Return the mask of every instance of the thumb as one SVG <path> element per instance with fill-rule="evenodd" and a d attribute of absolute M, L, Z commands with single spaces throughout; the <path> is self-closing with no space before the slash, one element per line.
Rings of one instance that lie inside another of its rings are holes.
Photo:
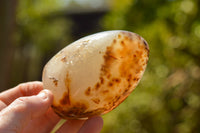
<path fill-rule="evenodd" d="M 53 96 L 51 92 L 47 90 L 42 90 L 38 95 L 26 97 L 22 97 L 18 98 L 8 106 L 1 111 L 0 114 L 0 132 L 6 131 L 7 132 L 20 132 L 29 122 L 29 121 L 46 113 L 52 102 L 53 98 Z"/>
<path fill-rule="evenodd" d="M 98 116 L 94 116 L 96 117 L 93 117 L 87 120 L 86 121 L 82 127 L 79 131 L 78 133 L 100 133 L 101 130 L 103 126 L 103 121 L 102 117 Z"/>

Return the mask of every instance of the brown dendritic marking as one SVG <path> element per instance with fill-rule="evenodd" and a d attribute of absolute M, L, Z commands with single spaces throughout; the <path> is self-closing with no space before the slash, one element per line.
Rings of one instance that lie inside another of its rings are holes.
<path fill-rule="evenodd" d="M 117 42 L 115 38 L 113 41 L 114 44 Z"/>
<path fill-rule="evenodd" d="M 82 116 L 86 111 L 88 107 L 88 105 L 83 103 L 76 103 L 71 107 L 67 108 L 67 110 L 64 109 L 60 106 L 52 106 L 57 114 L 63 118 L 77 118 L 82 117 Z"/>
<path fill-rule="evenodd" d="M 117 95 L 114 97 L 108 97 L 105 99 L 107 102 L 107 104 L 104 104 L 104 107 L 108 110 L 113 110 L 115 108 L 126 99 L 128 95 L 127 96 L 123 95 Z"/>
<path fill-rule="evenodd" d="M 118 39 L 122 38 L 121 37 L 120 33 L 119 35 L 118 33 Z"/>
<path fill-rule="evenodd" d="M 102 70 L 101 75 L 105 75 L 110 74 L 110 69 L 113 62 L 117 59 L 113 54 L 113 49 L 111 45 L 109 48 L 108 46 L 105 54 L 104 57 L 104 65 L 102 65 L 101 72 Z"/>
<path fill-rule="evenodd" d="M 129 93 L 129 87 L 127 87 L 122 94 L 123 96 L 127 96 Z"/>
<path fill-rule="evenodd" d="M 100 87 L 101 85 L 98 81 L 95 86 L 95 90 L 98 90 Z"/>
<path fill-rule="evenodd" d="M 102 93 L 104 94 L 109 93 L 109 90 L 103 90 Z"/>
<path fill-rule="evenodd" d="M 133 83 L 134 82 L 138 82 L 135 80 L 133 80 L 133 76 L 137 73 L 135 71 L 137 67 L 139 68 L 143 68 L 140 63 L 141 56 L 143 55 L 142 50 L 145 50 L 141 48 L 141 50 L 139 51 L 134 52 L 134 47 L 138 46 L 137 45 L 131 43 L 137 43 L 132 39 L 134 38 L 132 33 L 122 32 L 122 36 L 120 33 L 118 36 L 117 40 L 115 39 L 112 44 L 112 45 L 107 47 L 104 57 L 104 63 L 101 68 L 101 76 L 100 81 L 102 81 L 102 79 L 108 79 L 106 81 L 102 82 L 107 84 L 107 90 L 103 90 L 102 93 L 105 95 L 109 95 L 109 88 L 113 88 L 116 85 L 120 83 L 121 83 L 122 79 L 127 79 L 125 80 L 127 83 L 127 89 L 125 89 L 125 91 L 122 90 L 124 89 L 120 89 L 119 93 L 126 95 L 125 98 L 127 95 L 127 93 L 131 93 L 129 91 Z M 112 64 L 113 66 L 117 60 L 118 62 L 118 59 L 120 63 L 119 68 L 119 77 L 113 77 L 112 73 L 111 75 Z M 108 98 L 107 97 L 108 102 L 111 101 L 113 101 L 109 103 L 111 104 L 110 107 L 111 109 L 113 105 L 115 107 L 123 101 L 119 99 L 122 97 L 117 97 L 114 99 L 111 97 L 107 96 Z M 116 42 L 118 41 L 121 47 L 119 50 L 114 49 L 115 45 L 119 45 Z M 139 72 L 144 69 L 138 69 L 137 71 Z M 141 38 L 138 39 L 141 40 Z M 122 37 L 123 35 L 123 39 Z"/>
<path fill-rule="evenodd" d="M 85 91 L 85 96 L 91 96 L 91 100 L 96 104 L 103 103 L 104 107 L 93 110 L 89 110 L 89 103 L 80 101 L 80 102 L 69 104 L 73 102 L 70 100 L 70 82 L 71 82 L 68 72 L 65 80 L 65 85 L 67 90 L 62 100 L 60 100 L 61 105 L 53 105 L 52 107 L 55 111 L 60 116 L 64 118 L 83 118 L 92 116 L 97 115 L 108 112 L 116 107 L 122 102 L 126 99 L 136 85 L 140 78 L 140 74 L 144 69 L 144 63 L 147 63 L 148 59 L 148 45 L 143 42 L 141 37 L 139 42 L 144 44 L 132 44 L 139 41 L 132 40 L 135 38 L 133 34 L 124 32 L 117 36 L 115 40 L 113 40 L 112 44 L 106 48 L 106 52 L 101 54 L 104 54 L 103 59 L 104 57 L 104 62 L 102 66 L 101 65 L 101 70 L 98 82 L 92 87 L 88 87 Z M 113 65 L 116 69 L 116 63 L 120 74 L 113 74 L 112 71 Z M 94 95 L 98 93 L 105 96 L 105 99 L 100 99 Z M 113 89 L 117 86 L 119 86 L 116 95 L 112 95 L 116 93 L 112 93 Z M 137 51 L 133 48 L 138 45 Z M 115 47 L 115 45 L 119 45 L 119 47 Z M 122 87 L 121 84 L 125 84 Z M 100 90 L 99 88 L 103 86 Z M 63 109 L 63 104 L 65 105 Z M 119 68 L 118 66 L 119 63 Z"/>
<path fill-rule="evenodd" d="M 51 105 L 52 108 L 57 115 L 63 118 L 67 117 L 62 113 L 61 113 L 63 109 L 61 106 Z"/>
<path fill-rule="evenodd" d="M 69 104 L 70 106 L 70 88 L 71 80 L 69 76 L 69 72 L 67 72 L 65 80 L 65 85 L 67 92 L 66 90 L 66 94 L 65 92 L 64 95 L 62 99 L 60 101 L 61 105 L 62 103 L 65 104 Z"/>
<path fill-rule="evenodd" d="M 66 62 L 67 61 L 66 56 L 63 56 L 61 59 L 62 62 Z"/>
<path fill-rule="evenodd" d="M 140 78 L 140 72 L 144 70 L 144 66 L 148 59 L 148 57 L 147 44 L 143 44 L 142 37 L 138 36 L 139 41 L 132 40 L 135 38 L 134 35 L 135 34 L 123 32 L 122 33 L 118 35 L 116 39 L 114 39 L 111 45 L 107 47 L 103 57 L 104 58 L 104 62 L 102 66 L 101 65 L 101 70 L 99 80 L 95 85 L 94 88 L 90 88 L 86 89 L 85 94 L 89 96 L 94 89 L 97 94 L 100 90 L 100 93 L 106 97 L 102 102 L 106 102 L 105 107 L 100 111 L 109 111 L 113 109 L 119 105 L 120 103 L 124 101 L 131 92 L 139 80 Z M 116 86 L 121 83 L 126 84 L 125 88 L 120 88 L 116 96 L 113 96 L 112 91 L 115 87 Z M 112 73 L 112 69 L 114 65 L 119 64 L 119 76 L 113 75 Z M 95 97 L 91 99 L 94 103 L 98 104 L 101 102 L 99 98 Z M 103 86 L 107 87 L 102 90 L 98 89 Z M 115 45 L 119 45 L 119 49 L 116 49 Z M 92 114 L 94 113 L 88 112 L 83 114 Z M 135 48 L 139 48 L 136 51 Z"/>
<path fill-rule="evenodd" d="M 110 82 L 109 81 L 107 85 L 109 86 L 107 87 L 112 87 L 114 85 L 112 81 L 111 81 Z"/>
<path fill-rule="evenodd" d="M 135 77 L 134 76 L 133 81 L 137 81 L 135 82 L 139 81 L 139 78 Z"/>
<path fill-rule="evenodd" d="M 104 84 L 104 78 L 102 77 L 100 77 L 100 83 L 103 84 Z"/>
<path fill-rule="evenodd" d="M 80 115 L 84 113 L 88 108 L 88 105 L 82 102 L 81 103 L 77 103 L 73 104 L 74 105 L 67 110 L 67 114 L 69 114 L 69 116 L 72 115 Z"/>
<path fill-rule="evenodd" d="M 99 104 L 100 103 L 100 99 L 98 98 L 93 98 L 91 99 L 94 103 Z"/>
<path fill-rule="evenodd" d="M 111 74 L 109 72 L 106 76 L 107 79 L 110 79 L 111 78 Z"/>
<path fill-rule="evenodd" d="M 121 46 L 124 46 L 125 44 L 123 40 L 120 42 Z"/>
<path fill-rule="evenodd" d="M 133 33 L 129 32 L 122 32 L 122 33 L 124 36 L 124 40 L 128 41 L 132 41 L 133 39 Z"/>
<path fill-rule="evenodd" d="M 146 55 L 150 56 L 148 55 L 149 53 L 149 47 L 147 42 L 143 39 L 143 43 L 145 46 L 145 48 L 148 54 Z"/>
<path fill-rule="evenodd" d="M 140 73 L 144 70 L 146 64 L 143 63 L 147 60 L 148 60 L 148 53 L 149 51 L 147 49 L 148 46 L 139 35 L 135 34 L 137 36 L 138 40 L 139 41 L 133 41 L 133 34 L 124 32 L 123 34 L 124 34 L 123 44 L 122 46 L 122 41 L 121 39 L 121 44 L 122 48 L 118 50 L 118 54 L 122 57 L 124 57 L 120 66 L 119 65 L 119 70 L 121 77 L 125 78 L 127 82 L 127 88 L 123 93 L 124 95 L 128 95 L 126 94 L 131 92 L 127 91 L 134 88 L 130 88 L 139 81 L 140 77 L 135 78 L 136 75 Z M 138 45 L 138 50 L 134 50 L 137 45 Z M 146 44 L 143 44 L 144 43 Z M 131 47 L 133 48 L 130 48 Z"/>
<path fill-rule="evenodd" d="M 68 92 L 65 92 L 63 95 L 63 96 L 60 101 L 60 104 L 63 105 L 70 105 L 70 98 Z"/>
<path fill-rule="evenodd" d="M 119 78 L 112 78 L 112 81 L 118 83 L 122 82 L 121 81 L 121 79 Z"/>
<path fill-rule="evenodd" d="M 99 115 L 106 111 L 106 108 L 99 108 L 95 110 L 89 111 L 87 111 L 88 107 L 88 104 L 86 103 L 80 103 L 76 102 L 78 103 L 72 104 L 75 106 L 70 107 L 65 110 L 59 105 L 52 105 L 52 107 L 56 113 L 57 114 L 61 117 L 63 118 L 72 119 L 81 118 L 85 118 L 96 115 Z"/>
<path fill-rule="evenodd" d="M 132 74 L 128 74 L 127 79 L 128 84 L 132 79 Z"/>
<path fill-rule="evenodd" d="M 144 70 L 144 65 L 147 65 L 145 64 L 144 63 L 144 58 L 147 58 L 143 56 L 147 53 L 143 51 L 146 51 L 145 46 L 141 40 L 142 38 L 138 35 L 136 34 L 139 40 L 138 42 L 139 44 L 135 43 L 137 42 L 126 41 L 126 45 L 120 50 L 119 49 L 119 53 L 124 57 L 124 59 L 119 68 L 120 74 L 121 76 L 126 78 L 128 83 L 128 87 L 130 87 L 133 81 L 133 76 L 140 73 L 140 72 Z M 130 46 L 134 47 L 135 45 L 137 46 L 138 44 L 138 50 L 134 51 L 131 51 L 135 48 L 129 48 Z M 134 82 L 137 82 L 139 80 L 134 80 Z M 128 37 L 131 35 L 126 36 Z M 128 56 L 131 55 L 133 56 Z M 133 44 L 134 43 L 136 44 Z"/>
<path fill-rule="evenodd" d="M 56 87 L 58 84 L 58 79 L 57 79 L 54 77 L 49 77 L 49 80 L 50 78 L 53 82 Z"/>
<path fill-rule="evenodd" d="M 91 87 L 88 87 L 85 92 L 85 93 L 88 97 L 91 93 Z"/>

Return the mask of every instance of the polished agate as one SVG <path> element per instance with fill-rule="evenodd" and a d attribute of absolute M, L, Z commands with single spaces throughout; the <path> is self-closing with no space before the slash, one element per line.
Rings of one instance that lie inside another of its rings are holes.
<path fill-rule="evenodd" d="M 86 118 L 97 115 L 101 115 L 109 112 L 115 108 L 127 98 L 137 85 L 141 78 L 145 70 L 149 56 L 149 48 L 147 42 L 142 37 L 137 34 L 127 31 L 115 30 L 117 31 L 106 31 L 87 36 L 76 41 L 67 46 L 57 53 L 44 67 L 42 80 L 45 88 L 51 90 L 54 96 L 52 107 L 55 112 L 61 117 L 67 119 L 77 119 Z"/>

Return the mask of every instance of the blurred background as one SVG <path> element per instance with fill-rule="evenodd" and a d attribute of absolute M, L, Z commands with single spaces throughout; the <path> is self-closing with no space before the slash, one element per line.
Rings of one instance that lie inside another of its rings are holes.
<path fill-rule="evenodd" d="M 140 83 L 130 96 L 117 108 L 111 112 L 103 116 L 104 120 L 104 126 L 102 133 L 200 133 L 200 0 L 101 0 L 0 0 L 0 91 L 13 87 L 22 82 L 37 80 L 41 80 L 42 70 L 47 61 L 62 48 L 81 37 L 94 33 L 107 30 L 128 30 L 139 34 L 145 38 L 149 44 L 150 50 L 150 59 L 145 73 Z"/>

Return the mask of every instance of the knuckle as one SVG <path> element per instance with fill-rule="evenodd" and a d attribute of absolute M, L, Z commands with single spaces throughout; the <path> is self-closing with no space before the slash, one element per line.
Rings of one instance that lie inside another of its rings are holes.
<path fill-rule="evenodd" d="M 0 111 L 6 107 L 8 106 L 0 99 Z"/>
<path fill-rule="evenodd" d="M 26 97 L 20 97 L 16 99 L 16 103 L 17 102 L 21 104 L 25 104 L 27 99 Z"/>
<path fill-rule="evenodd" d="M 14 108 L 15 112 L 22 112 L 26 110 L 28 105 L 27 102 L 27 98 L 23 97 L 19 97 L 21 98 L 17 98 L 14 102 Z"/>
<path fill-rule="evenodd" d="M 26 95 L 26 91 L 28 90 L 27 85 L 24 83 L 22 83 L 17 86 L 17 87 L 22 95 L 22 96 Z"/>
<path fill-rule="evenodd" d="M 19 83 L 21 84 L 17 85 L 17 88 L 21 88 L 19 89 L 24 88 L 25 84 L 26 83 Z"/>

